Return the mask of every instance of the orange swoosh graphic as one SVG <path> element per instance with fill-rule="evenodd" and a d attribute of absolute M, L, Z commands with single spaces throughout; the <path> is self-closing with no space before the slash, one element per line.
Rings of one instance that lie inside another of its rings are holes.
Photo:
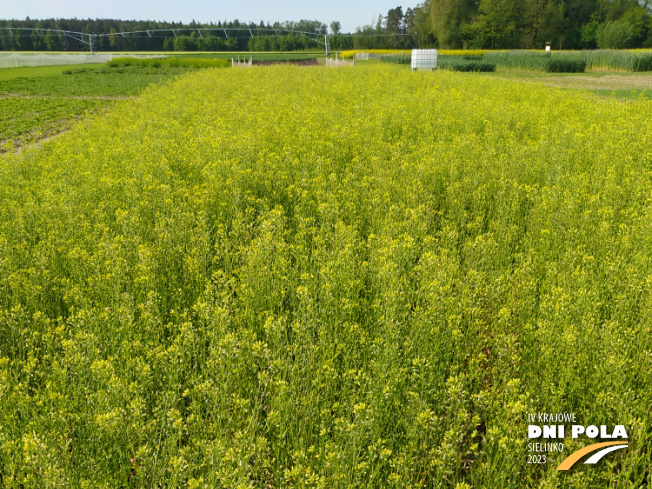
<path fill-rule="evenodd" d="M 556 470 L 568 470 L 581 458 L 587 454 L 605 447 L 616 445 L 626 445 L 629 443 L 625 441 L 619 441 L 615 442 L 606 442 L 594 444 L 585 447 L 575 452 L 570 455 L 558 466 Z"/>

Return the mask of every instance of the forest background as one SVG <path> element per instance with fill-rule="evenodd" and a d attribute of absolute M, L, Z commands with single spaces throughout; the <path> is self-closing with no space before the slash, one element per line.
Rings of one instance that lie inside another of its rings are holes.
<path fill-rule="evenodd" d="M 241 22 L 237 19 L 212 23 L 120 20 L 114 19 L 88 19 L 0 20 L 0 28 L 13 28 L 0 30 L 0 51 L 84 51 L 87 47 L 75 39 L 53 31 L 60 30 L 100 34 L 115 34 L 123 32 L 142 31 L 138 34 L 102 36 L 97 38 L 96 48 L 101 51 L 286 51 L 322 49 L 321 45 L 305 36 L 287 31 L 306 32 L 329 36 L 331 50 L 356 49 L 407 49 L 417 47 L 501 49 L 542 49 L 549 42 L 553 49 L 619 49 L 652 47 L 652 0 L 427 0 L 413 8 L 397 7 L 378 17 L 375 24 L 358 27 L 354 33 L 344 33 L 338 20 L 328 24 L 314 20 L 275 22 Z"/>

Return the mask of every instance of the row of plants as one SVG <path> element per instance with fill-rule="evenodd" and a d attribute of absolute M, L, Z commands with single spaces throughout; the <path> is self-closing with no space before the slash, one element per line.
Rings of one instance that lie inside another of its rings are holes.
<path fill-rule="evenodd" d="M 469 63 L 459 63 L 458 60 L 469 61 L 483 61 L 478 65 L 487 63 L 499 67 L 511 69 L 521 69 L 554 73 L 563 72 L 582 72 L 594 69 L 605 69 L 638 72 L 652 71 L 652 50 L 605 50 L 583 51 L 559 51 L 551 52 L 527 50 L 501 51 L 456 51 L 438 50 L 440 63 L 450 66 L 455 66 Z M 384 61 L 406 64 L 404 56 L 410 56 L 409 52 L 394 51 L 385 53 L 381 56 Z M 350 56 L 352 52 L 345 53 Z"/>
<path fill-rule="evenodd" d="M 635 72 L 639 72 L 652 71 L 652 50 L 649 49 L 645 50 L 632 50 L 628 51 L 614 50 L 601 50 L 582 52 L 578 53 L 586 60 L 588 69 L 611 69 Z"/>
<path fill-rule="evenodd" d="M 388 49 L 361 49 L 359 50 L 345 50 L 340 53 L 341 56 L 347 59 L 351 59 L 356 52 L 360 53 L 363 52 L 378 56 L 389 55 L 410 55 L 412 50 Z M 457 50 L 439 49 L 438 53 L 443 55 L 466 56 L 481 56 L 487 51 L 483 50 Z"/>
<path fill-rule="evenodd" d="M 104 99 L 80 99 L 72 97 L 61 98 L 48 96 L 23 98 L 12 94 L 12 96 L 0 98 L 0 124 L 0 153 L 12 150 L 25 144 L 48 137 L 68 128 L 73 120 L 83 117 L 108 105 L 111 101 Z"/>
<path fill-rule="evenodd" d="M 447 69 L 452 71 L 467 72 L 495 72 L 496 68 L 495 64 L 483 60 L 463 59 L 452 59 L 443 56 L 438 59 L 438 68 L 443 69 Z"/>
<path fill-rule="evenodd" d="M 189 57 L 164 57 L 148 58 L 126 57 L 119 57 L 107 62 L 106 65 L 111 68 L 135 67 L 170 68 L 183 68 L 192 69 L 217 68 L 231 66 L 231 61 L 224 59 L 213 59 Z"/>
<path fill-rule="evenodd" d="M 411 65 L 411 55 L 403 55 L 389 54 L 387 55 L 383 55 L 379 58 L 382 62 L 395 64 L 406 65 Z"/>
<path fill-rule="evenodd" d="M 259 70 L 197 70 L 154 88 L 39 148 L 0 157 L 0 484 L 7 488 L 224 487 L 458 487 L 641 487 L 649 478 L 652 420 L 652 229 L 650 225 L 652 101 L 596 100 L 583 93 L 447 72 L 411 73 L 401 67 L 379 63 L 350 70 L 317 70 L 285 66 Z M 576 413 L 580 424 L 626 425 L 629 445 L 593 467 L 582 463 L 566 473 L 554 469 L 566 455 L 596 440 L 566 437 L 563 453 L 550 453 L 546 464 L 527 464 L 528 413 Z"/>
<path fill-rule="evenodd" d="M 437 69 L 446 69 L 451 71 L 470 72 L 494 72 L 497 65 L 484 61 L 483 56 L 471 55 L 462 56 L 454 55 L 438 55 L 437 64 Z M 411 65 L 411 56 L 407 55 L 385 55 L 380 57 L 381 62 L 405 65 Z"/>
<path fill-rule="evenodd" d="M 512 68 L 528 69 L 553 73 L 580 73 L 585 71 L 587 62 L 582 59 L 566 57 L 562 58 L 554 58 L 545 53 L 529 53 L 520 57 L 506 53 L 499 58 L 490 55 L 476 56 L 437 55 L 437 68 L 455 71 L 469 72 L 473 71 L 480 72 L 494 72 L 497 65 Z M 386 55 L 379 58 L 384 62 L 407 65 L 411 64 L 411 56 L 403 55 Z"/>
<path fill-rule="evenodd" d="M 581 72 L 587 69 L 605 69 L 629 71 L 633 72 L 652 71 L 652 52 L 648 51 L 635 52 L 624 50 L 619 51 L 613 50 L 599 50 L 595 51 L 572 51 L 550 52 L 516 51 L 486 52 L 485 59 L 501 67 L 516 69 L 524 69 L 538 71 L 559 72 L 560 70 L 574 72 Z"/>
<path fill-rule="evenodd" d="M 115 58 L 105 64 L 111 68 L 140 67 L 197 69 L 204 68 L 218 68 L 231 66 L 231 59 L 247 60 L 251 57 L 254 64 L 264 65 L 278 63 L 311 64 L 316 64 L 317 55 L 308 53 L 255 53 L 251 54 L 240 53 L 211 54 L 207 53 L 200 55 L 187 55 L 181 56 L 148 58 L 126 57 Z"/>
<path fill-rule="evenodd" d="M 107 65 L 98 65 L 78 67 L 55 67 L 11 68 L 12 75 L 0 80 L 0 137 L 0 152 L 13 151 L 23 146 L 49 137 L 69 129 L 76 121 L 104 108 L 117 103 L 122 99 L 135 96 L 151 84 L 157 84 L 191 70 L 202 68 L 230 66 L 230 61 L 217 59 L 165 58 L 139 59 L 128 57 L 114 60 Z M 39 76 L 29 76 L 42 72 Z"/>

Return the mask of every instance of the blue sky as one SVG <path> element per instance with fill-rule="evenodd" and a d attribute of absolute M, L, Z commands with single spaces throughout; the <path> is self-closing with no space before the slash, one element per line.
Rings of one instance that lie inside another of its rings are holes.
<path fill-rule="evenodd" d="M 404 11 L 409 7 L 415 7 L 419 0 L 413 0 L 409 3 L 403 3 L 399 0 L 326 0 L 322 1 L 308 0 L 267 0 L 221 0 L 217 1 L 197 0 L 160 1 L 152 0 L 106 0 L 102 1 L 84 0 L 0 0 L 0 19 L 23 19 L 27 16 L 33 19 L 52 18 L 115 18 L 127 20 L 160 20 L 189 22 L 194 19 L 198 22 L 213 22 L 237 19 L 244 22 L 252 21 L 258 23 L 262 20 L 266 22 L 307 19 L 321 21 L 327 24 L 334 20 L 340 21 L 344 32 L 353 32 L 357 26 L 369 25 L 377 19 L 379 14 L 385 15 L 389 9 L 402 6 Z"/>

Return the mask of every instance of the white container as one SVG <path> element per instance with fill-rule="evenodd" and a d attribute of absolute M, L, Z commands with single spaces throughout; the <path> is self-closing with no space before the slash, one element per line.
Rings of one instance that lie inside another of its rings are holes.
<path fill-rule="evenodd" d="M 412 70 L 432 70 L 436 68 L 437 64 L 437 49 L 413 49 L 411 57 L 411 66 Z"/>

